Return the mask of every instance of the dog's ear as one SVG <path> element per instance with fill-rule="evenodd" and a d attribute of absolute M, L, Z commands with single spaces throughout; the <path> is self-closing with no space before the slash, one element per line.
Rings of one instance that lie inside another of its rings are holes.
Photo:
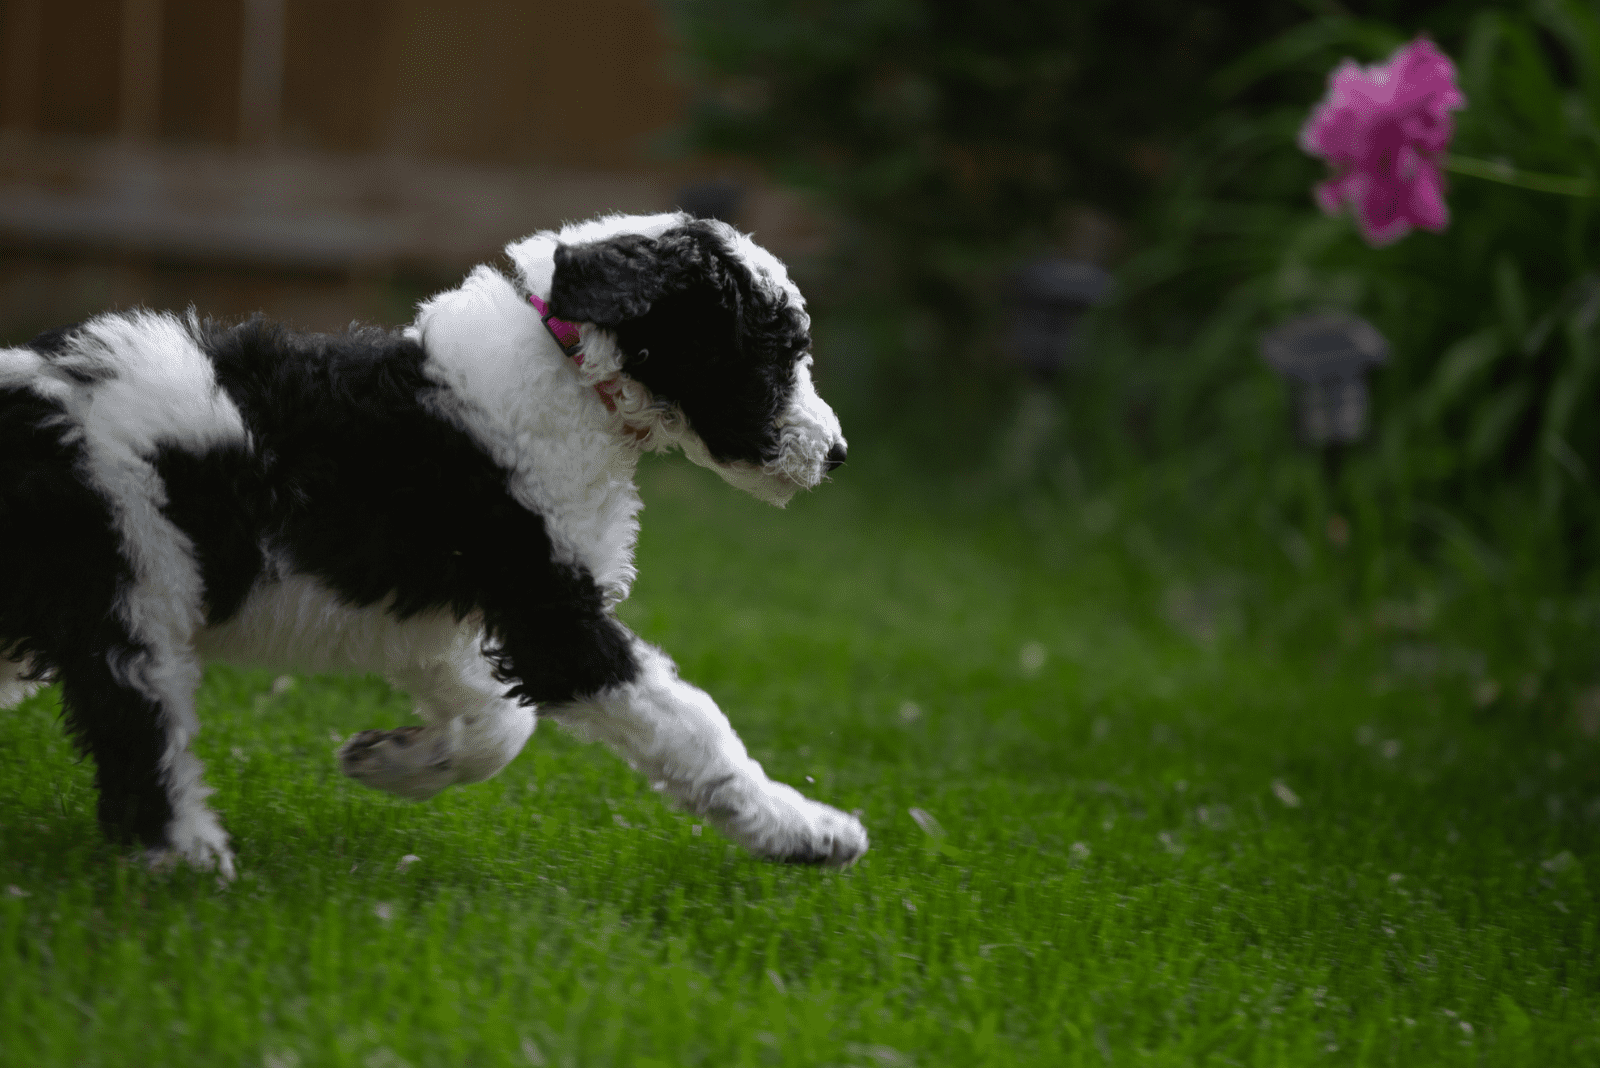
<path fill-rule="evenodd" d="M 714 236 L 691 224 L 668 231 L 657 238 L 629 234 L 587 244 L 558 246 L 554 255 L 554 271 L 549 304 L 552 314 L 562 319 L 611 327 L 643 316 L 664 296 L 704 285 L 737 296 L 728 268 L 718 252 Z"/>

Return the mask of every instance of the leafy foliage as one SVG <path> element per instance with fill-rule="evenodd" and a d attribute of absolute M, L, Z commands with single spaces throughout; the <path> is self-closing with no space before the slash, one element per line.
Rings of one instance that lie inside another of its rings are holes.
<path fill-rule="evenodd" d="M 1200 113 L 1191 87 L 1241 41 L 1260 41 L 1295 17 L 1284 5 L 1257 0 L 1228 5 L 1149 0 L 1087 0 L 1077 3 L 1021 2 L 997 8 L 971 0 L 930 3 L 914 0 L 675 0 L 671 4 L 701 91 L 693 110 L 693 135 L 699 146 L 757 159 L 787 181 L 819 194 L 858 226 L 888 279 L 919 297 L 948 297 L 988 260 L 1049 238 L 1063 227 L 1074 202 L 1128 211 L 1151 189 L 1167 163 L 1167 149 Z"/>
<path fill-rule="evenodd" d="M 1306 105 L 1284 93 L 1274 108 L 1226 108 L 1192 142 L 1177 180 L 1151 213 L 1148 231 L 1160 236 L 1124 269 L 1128 311 L 1159 309 L 1145 338 L 1157 343 L 1187 395 L 1168 394 L 1165 427 L 1182 436 L 1205 424 L 1193 407 L 1203 398 L 1254 390 L 1253 335 L 1288 315 L 1332 306 L 1353 309 L 1371 318 L 1393 343 L 1396 360 L 1376 380 L 1381 431 L 1357 474 L 1385 506 L 1447 508 L 1483 521 L 1514 496 L 1514 523 L 1540 527 L 1575 566 L 1585 565 L 1600 518 L 1590 466 L 1600 458 L 1600 423 L 1583 415 L 1597 407 L 1597 320 L 1600 316 L 1600 201 L 1530 191 L 1473 177 L 1457 177 L 1450 194 L 1452 223 L 1442 235 L 1415 234 L 1389 249 L 1368 249 L 1348 220 L 1322 218 L 1309 203 L 1308 190 L 1319 168 L 1297 155 L 1292 138 Z M 1455 151 L 1529 170 L 1582 178 L 1600 175 L 1600 33 L 1594 10 L 1583 3 L 1555 0 L 1477 13 L 1447 45 L 1459 58 L 1468 108 L 1460 114 Z M 1301 85 L 1348 53 L 1366 61 L 1381 58 L 1409 35 L 1393 26 L 1331 16 L 1310 22 L 1219 72 L 1212 85 L 1225 93 L 1270 78 Z"/>
<path fill-rule="evenodd" d="M 1022 254 L 1066 245 L 1082 204 L 1108 210 L 1123 221 L 1133 250 L 1118 269 L 1119 299 L 1097 317 L 1096 361 L 1065 384 L 1074 461 L 1109 474 L 1160 460 L 1196 485 L 1225 485 L 1206 505 L 1267 499 L 1288 515 L 1340 508 L 1401 553 L 1445 527 L 1488 544 L 1520 544 L 1569 573 L 1590 567 L 1600 528 L 1600 355 L 1600 198 L 1555 195 L 1456 173 L 1449 195 L 1452 223 L 1443 235 L 1415 234 L 1389 249 L 1368 249 L 1349 220 L 1321 216 L 1310 196 L 1324 169 L 1299 151 L 1295 137 L 1335 65 L 1346 56 L 1372 63 L 1422 33 L 1458 60 L 1469 107 L 1458 113 L 1455 152 L 1511 168 L 1578 179 L 1600 176 L 1600 18 L 1584 0 L 1197 7 L 1162 3 L 1016 4 L 1003 10 L 907 0 L 870 2 L 677 0 L 673 5 L 703 88 L 692 130 L 701 146 L 747 155 L 824 199 L 851 223 L 857 257 L 841 269 L 852 295 L 869 295 L 905 328 L 879 328 L 879 353 L 909 350 L 885 395 L 904 413 L 909 368 L 943 367 L 969 410 L 991 384 L 973 381 L 970 355 L 1002 313 L 995 282 Z M 1256 356 L 1259 333 L 1294 314 L 1335 307 L 1369 317 L 1392 342 L 1395 360 L 1374 379 L 1377 432 L 1345 465 L 1342 483 L 1309 509 L 1279 386 Z"/>

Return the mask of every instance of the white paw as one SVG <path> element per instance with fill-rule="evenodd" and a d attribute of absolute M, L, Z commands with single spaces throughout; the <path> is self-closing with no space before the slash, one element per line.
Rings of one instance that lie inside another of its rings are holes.
<path fill-rule="evenodd" d="M 26 680 L 19 677 L 29 666 L 25 663 L 19 663 L 0 658 L 0 710 L 13 707 L 41 688 L 45 684 Z"/>
<path fill-rule="evenodd" d="M 768 781 L 744 797 L 716 797 L 710 817 L 721 831 L 755 855 L 784 862 L 846 867 L 853 864 L 869 849 L 869 837 L 859 819 L 825 804 L 807 798 L 788 785 Z M 726 815 L 716 813 L 720 808 Z"/>
<path fill-rule="evenodd" d="M 227 844 L 226 835 L 221 835 L 218 839 L 196 836 L 180 844 L 144 850 L 144 860 L 148 867 L 155 871 L 170 871 L 181 862 L 199 871 L 215 871 L 223 881 L 232 881 L 236 876 L 234 855 Z"/>
<path fill-rule="evenodd" d="M 425 727 L 409 726 L 391 730 L 366 730 L 353 735 L 337 752 L 343 774 L 365 785 L 412 800 L 426 800 L 456 781 L 456 773 L 445 737 L 429 737 Z"/>

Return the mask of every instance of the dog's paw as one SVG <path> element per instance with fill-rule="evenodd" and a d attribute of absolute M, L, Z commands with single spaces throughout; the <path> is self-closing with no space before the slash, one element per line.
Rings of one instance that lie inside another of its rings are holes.
<path fill-rule="evenodd" d="M 0 679 L 0 709 L 13 708 L 42 687 L 41 683 L 29 682 L 18 679 Z"/>
<path fill-rule="evenodd" d="M 0 658 L 0 709 L 11 708 L 20 703 L 43 686 L 41 682 L 24 680 L 21 676 L 26 670 L 28 665 Z"/>
<path fill-rule="evenodd" d="M 866 829 L 858 818 L 821 803 L 801 798 L 813 810 L 809 816 L 810 831 L 797 849 L 777 858 L 787 863 L 808 864 L 842 868 L 853 866 L 868 850 L 870 843 Z"/>
<path fill-rule="evenodd" d="M 442 745 L 443 739 L 430 739 L 424 727 L 409 726 L 390 730 L 366 730 L 353 735 L 337 752 L 343 774 L 365 785 L 412 800 L 426 800 L 455 782 L 455 771 L 448 752 Z"/>
<path fill-rule="evenodd" d="M 226 835 L 217 838 L 206 836 L 194 836 L 179 844 L 146 849 L 142 855 L 148 869 L 157 872 L 171 872 L 181 863 L 199 871 L 215 871 L 222 882 L 232 882 L 236 876 L 234 854 L 227 844 Z"/>
<path fill-rule="evenodd" d="M 868 834 L 859 819 L 825 804 L 809 799 L 784 783 L 764 783 L 754 806 L 742 806 L 730 817 L 717 821 L 721 830 L 753 854 L 777 861 L 840 867 L 852 866 L 869 848 Z"/>

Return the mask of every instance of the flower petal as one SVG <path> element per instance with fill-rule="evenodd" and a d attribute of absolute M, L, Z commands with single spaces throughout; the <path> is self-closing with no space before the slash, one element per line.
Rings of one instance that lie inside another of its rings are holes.
<path fill-rule="evenodd" d="M 1315 199 L 1324 212 L 1335 213 L 1351 205 L 1364 238 L 1374 245 L 1387 244 L 1405 235 L 1414 226 L 1440 230 L 1449 222 L 1437 157 L 1447 149 L 1454 132 L 1451 112 L 1465 106 L 1465 99 L 1456 84 L 1454 63 L 1430 41 L 1421 37 L 1398 50 L 1384 63 L 1363 67 L 1347 58 L 1330 74 L 1328 91 L 1299 132 L 1299 144 L 1306 153 L 1325 159 L 1339 172 L 1315 188 Z"/>
<path fill-rule="evenodd" d="M 1449 223 L 1449 210 L 1444 198 L 1443 179 L 1436 166 L 1427 163 L 1411 187 L 1407 213 L 1417 226 L 1437 232 L 1443 231 Z"/>

